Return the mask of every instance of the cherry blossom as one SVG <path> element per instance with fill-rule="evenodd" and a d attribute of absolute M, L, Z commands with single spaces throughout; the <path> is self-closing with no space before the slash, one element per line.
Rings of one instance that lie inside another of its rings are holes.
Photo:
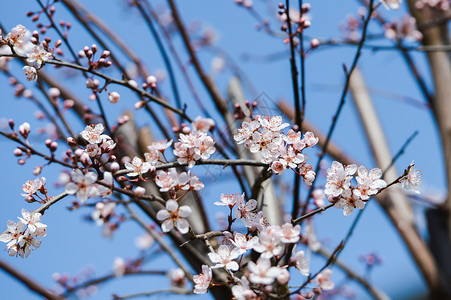
<path fill-rule="evenodd" d="M 96 144 L 101 143 L 106 139 L 112 139 L 107 135 L 101 134 L 105 131 L 103 124 L 100 123 L 96 125 L 89 125 L 81 132 L 81 136 L 90 144 Z"/>
<path fill-rule="evenodd" d="M 66 194 L 76 194 L 77 198 L 82 202 L 86 201 L 86 199 L 96 197 L 100 195 L 99 189 L 95 183 L 97 179 L 97 174 L 94 172 L 87 172 L 85 175 L 80 169 L 74 169 L 71 173 L 71 177 L 73 181 L 66 184 L 65 189 Z"/>
<path fill-rule="evenodd" d="M 126 174 L 131 177 L 140 176 L 141 178 L 141 176 L 149 171 L 153 171 L 155 169 L 149 162 L 145 161 L 144 162 L 138 157 L 134 157 L 131 163 L 127 162 L 125 164 L 126 169 L 130 171 L 130 172 Z"/>
<path fill-rule="evenodd" d="M 274 116 L 270 118 L 268 117 L 259 117 L 258 120 L 262 127 L 266 128 L 274 132 L 278 132 L 287 127 L 291 125 L 288 123 L 283 123 L 283 120 L 281 116 Z"/>
<path fill-rule="evenodd" d="M 250 288 L 248 279 L 244 276 L 240 279 L 240 280 L 239 284 L 233 286 L 232 289 L 232 293 L 234 297 L 238 300 L 245 300 L 258 299 L 258 298 L 254 291 Z"/>
<path fill-rule="evenodd" d="M 206 265 L 202 265 L 202 273 L 193 276 L 193 280 L 195 284 L 194 289 L 194 293 L 197 294 L 202 294 L 206 293 L 210 285 L 212 278 L 212 272 L 211 268 Z"/>
<path fill-rule="evenodd" d="M 415 170 L 414 163 L 415 162 L 412 162 L 407 169 L 408 169 L 407 174 L 403 177 L 400 180 L 402 189 L 406 190 L 407 191 L 411 191 L 417 194 L 421 194 L 418 188 L 422 183 L 422 175 L 421 170 Z"/>
<path fill-rule="evenodd" d="M 37 81 L 38 75 L 37 76 L 37 71 L 34 67 L 30 66 L 25 66 L 23 67 L 24 73 L 28 81 Z"/>
<path fill-rule="evenodd" d="M 248 264 L 248 268 L 250 273 L 249 278 L 250 281 L 256 284 L 265 284 L 265 285 L 273 283 L 276 277 L 281 273 L 281 269 L 278 267 L 271 267 L 271 261 L 267 258 L 261 257 L 257 260 L 257 264 L 251 261 Z"/>
<path fill-rule="evenodd" d="M 200 116 L 199 116 L 195 118 L 195 120 L 191 123 L 193 130 L 195 130 L 205 132 L 212 131 L 215 126 L 215 122 L 213 119 L 209 118 L 204 118 Z"/>
<path fill-rule="evenodd" d="M 28 211 L 24 209 L 23 208 L 21 212 L 22 214 L 22 218 L 18 217 L 21 222 L 27 226 L 26 232 L 28 232 L 32 234 L 32 235 L 36 235 L 44 237 L 46 234 L 46 229 L 47 225 L 40 223 L 40 220 L 42 215 L 39 213 L 31 213 Z"/>
<path fill-rule="evenodd" d="M 149 249 L 154 242 L 154 238 L 149 234 L 147 232 L 143 234 L 135 239 L 135 243 L 136 247 L 142 251 Z"/>
<path fill-rule="evenodd" d="M 39 67 L 48 60 L 52 58 L 53 58 L 53 54 L 45 50 L 43 45 L 39 44 L 38 46 L 33 47 L 31 51 L 26 54 L 28 58 L 26 60 L 31 63 L 35 61 L 38 66 Z"/>
<path fill-rule="evenodd" d="M 6 248 L 4 249 L 8 249 L 9 255 L 12 256 L 16 255 L 19 251 L 19 243 L 22 238 L 23 230 L 25 229 L 25 225 L 22 221 L 21 223 L 20 221 L 16 223 L 10 220 L 7 223 L 7 227 L 6 231 L 1 234 L 0 237 L 0 241 L 6 243 L 7 243 Z"/>
<path fill-rule="evenodd" d="M 186 284 L 186 276 L 182 269 L 178 268 L 179 269 L 170 269 L 167 273 L 167 275 L 171 282 L 171 286 L 173 287 L 184 288 Z"/>
<path fill-rule="evenodd" d="M 245 204 L 244 200 L 244 196 L 242 199 L 241 197 L 237 199 L 236 206 L 237 209 L 235 213 L 236 218 L 241 220 L 246 227 L 250 226 L 249 216 L 255 209 L 257 205 L 257 201 L 253 199 L 248 200 Z"/>
<path fill-rule="evenodd" d="M 0 235 L 0 241 L 7 244 L 5 249 L 7 249 L 10 256 L 18 255 L 23 258 L 29 257 L 32 247 L 36 249 L 40 246 L 42 241 L 36 237 L 40 236 L 43 237 L 46 235 L 46 229 L 47 225 L 40 223 L 41 213 L 31 213 L 24 209 L 22 209 L 22 217 L 19 217 L 19 222 L 16 223 L 10 220 L 7 223 L 7 230 Z"/>
<path fill-rule="evenodd" d="M 158 171 L 156 175 L 155 180 L 156 185 L 160 187 L 160 191 L 162 192 L 166 192 L 174 188 L 178 185 L 178 175 L 175 168 L 171 168 L 166 172 L 162 170 Z"/>
<path fill-rule="evenodd" d="M 368 173 L 367 169 L 363 166 L 360 166 L 357 171 L 358 176 L 356 178 L 358 185 L 352 192 L 362 200 L 367 200 L 372 195 L 377 194 L 379 189 L 384 188 L 387 186 L 386 182 L 380 178 L 382 175 L 382 171 L 377 168 L 373 169 Z"/>
<path fill-rule="evenodd" d="M 316 276 L 315 280 L 319 287 L 324 290 L 331 290 L 334 288 L 334 284 L 331 280 L 330 282 L 330 278 L 332 275 L 332 270 L 328 269 L 326 269 L 324 270 Z"/>
<path fill-rule="evenodd" d="M 113 270 L 116 277 L 121 277 L 125 274 L 127 267 L 126 262 L 120 257 L 116 257 L 113 263 Z"/>
<path fill-rule="evenodd" d="M 200 182 L 199 178 L 189 172 L 183 172 L 179 174 L 177 173 L 175 168 L 171 168 L 166 172 L 161 170 L 157 172 L 155 179 L 155 183 L 160 187 L 160 192 L 166 192 L 172 190 L 201 190 L 204 186 L 202 182 Z"/>
<path fill-rule="evenodd" d="M 297 252 L 294 251 L 295 249 L 292 251 L 296 253 L 292 256 L 293 261 L 294 260 L 296 268 L 299 270 L 302 275 L 307 276 L 309 275 L 309 266 L 308 261 L 305 256 L 304 251 L 301 250 Z"/>
<path fill-rule="evenodd" d="M 228 206 L 232 208 L 238 201 L 243 201 L 244 203 L 244 193 L 242 194 L 230 194 L 232 195 L 226 194 L 221 194 L 220 201 L 221 202 L 217 201 L 213 203 L 216 205 L 221 206 Z"/>
<path fill-rule="evenodd" d="M 392 9 L 398 10 L 400 5 L 401 2 L 402 4 L 402 0 L 380 0 L 380 2 L 384 5 L 387 10 Z"/>
<path fill-rule="evenodd" d="M 253 249 L 257 252 L 261 253 L 261 257 L 266 258 L 270 258 L 274 256 L 278 256 L 282 254 L 284 248 L 281 242 L 281 238 L 282 234 L 280 227 L 276 226 L 269 226 L 259 233 L 258 240 L 255 244 Z"/>
<path fill-rule="evenodd" d="M 196 161 L 200 159 L 207 160 L 214 152 L 215 154 L 216 149 L 214 146 L 215 143 L 212 137 L 210 137 L 207 133 L 200 131 L 194 131 L 188 134 L 180 133 L 179 142 L 175 143 L 173 152 L 175 156 L 178 156 L 177 161 L 182 164 L 187 163 L 190 168 L 194 166 Z"/>
<path fill-rule="evenodd" d="M 20 45 L 26 42 L 27 40 L 27 30 L 23 25 L 19 24 L 20 25 L 15 26 L 7 36 L 6 39 L 9 43 L 10 45 L 15 46 Z"/>
<path fill-rule="evenodd" d="M 234 232 L 232 236 L 232 234 L 228 232 L 226 235 L 231 243 L 233 245 L 237 248 L 234 249 L 238 249 L 240 253 L 238 254 L 243 254 L 254 247 L 254 246 L 258 241 L 258 237 L 252 237 L 248 238 L 247 236 L 243 234 L 238 232 Z"/>
<path fill-rule="evenodd" d="M 168 232 L 174 227 L 179 230 L 182 234 L 186 234 L 189 230 L 189 224 L 186 218 L 190 215 L 192 210 L 189 206 L 181 206 L 179 207 L 178 203 L 174 200 L 168 200 L 166 203 L 166 209 L 159 210 L 156 216 L 159 221 L 165 221 L 161 225 L 163 232 Z"/>
<path fill-rule="evenodd" d="M 37 178 L 34 180 L 33 181 L 29 180 L 21 187 L 24 193 L 20 194 L 25 197 L 34 195 L 35 194 L 44 186 L 46 182 L 46 178 L 44 177 L 40 177 L 42 178 Z"/>
<path fill-rule="evenodd" d="M 346 191 L 346 192 L 342 194 L 340 199 L 334 203 L 334 207 L 339 209 L 343 209 L 343 213 L 346 217 L 347 216 L 351 214 L 355 208 L 363 209 L 365 206 L 365 202 L 361 200 L 358 196 L 349 190 Z"/>
<path fill-rule="evenodd" d="M 329 196 L 337 197 L 342 194 L 345 190 L 349 189 L 351 184 L 352 176 L 357 170 L 357 166 L 353 164 L 345 167 L 340 163 L 336 161 L 332 162 L 332 167 L 327 170 L 327 181 L 326 188 L 324 193 Z"/>
<path fill-rule="evenodd" d="M 281 226 L 281 230 L 280 235 L 281 233 L 280 240 L 284 243 L 296 243 L 298 242 L 300 237 L 301 227 L 300 225 L 296 225 L 294 226 L 290 223 L 286 223 Z"/>
<path fill-rule="evenodd" d="M 110 93 L 108 99 L 111 103 L 115 104 L 119 102 L 120 98 L 120 94 L 115 91 Z"/>
<path fill-rule="evenodd" d="M 208 253 L 208 256 L 213 263 L 217 263 L 211 268 L 219 268 L 223 267 L 230 270 L 235 271 L 239 270 L 239 266 L 237 262 L 233 261 L 233 259 L 236 259 L 240 254 L 240 249 L 236 248 L 230 249 L 229 247 L 225 245 L 221 245 L 217 250 L 217 252 L 212 252 Z"/>
<path fill-rule="evenodd" d="M 102 202 L 98 202 L 95 206 L 95 210 L 92 212 L 91 217 L 94 221 L 96 221 L 97 225 L 103 225 L 108 222 L 108 221 L 114 214 L 114 210 L 116 207 L 116 203 L 114 202 L 110 202 L 106 203 Z"/>

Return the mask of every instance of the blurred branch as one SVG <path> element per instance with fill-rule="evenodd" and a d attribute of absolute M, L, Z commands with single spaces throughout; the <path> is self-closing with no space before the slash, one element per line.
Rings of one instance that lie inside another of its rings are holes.
<path fill-rule="evenodd" d="M 141 297 L 149 297 L 154 295 L 163 294 L 178 294 L 187 295 L 192 294 L 194 293 L 190 290 L 186 290 L 181 288 L 174 288 L 170 289 L 166 289 L 147 292 L 143 292 L 130 294 L 122 296 L 118 296 L 114 295 L 112 300 L 121 300 L 134 298 Z"/>
<path fill-rule="evenodd" d="M 61 300 L 65 298 L 58 296 L 54 294 L 26 275 L 20 272 L 2 260 L 0 260 L 0 268 L 14 278 L 23 284 L 29 289 L 37 294 L 38 294 L 47 299 L 52 300 Z"/>

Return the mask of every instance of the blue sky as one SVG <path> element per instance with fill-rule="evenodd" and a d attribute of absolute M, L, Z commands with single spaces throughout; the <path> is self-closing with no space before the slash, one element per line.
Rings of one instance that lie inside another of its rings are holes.
<path fill-rule="evenodd" d="M 392 94 L 406 96 L 424 102 L 400 55 L 394 51 L 376 52 L 365 50 L 359 65 L 373 94 L 373 100 L 388 138 L 391 150 L 394 154 L 415 130 L 419 130 L 419 134 L 396 164 L 400 172 L 413 160 L 424 173 L 424 190 L 439 195 L 444 192 L 445 180 L 439 141 L 430 112 L 422 106 L 415 106 L 395 99 Z M 101 228 L 82 220 L 90 212 L 88 208 L 72 213 L 67 210 L 71 200 L 67 198 L 46 212 L 43 222 L 48 225 L 48 234 L 43 240 L 42 246 L 27 259 L 8 257 L 6 252 L 0 253 L 3 259 L 48 287 L 55 286 L 51 276 L 55 272 L 77 274 L 90 265 L 95 265 L 96 275 L 100 276 L 110 272 L 115 257 L 133 258 L 139 253 L 133 242 L 142 232 L 136 225 L 126 222 L 111 240 L 102 238 Z M 275 102 L 281 98 L 292 101 L 291 79 L 289 71 L 288 54 L 273 62 L 263 63 L 243 60 L 244 53 L 254 57 L 288 50 L 280 38 L 275 38 L 255 29 L 255 21 L 248 12 L 231 1 L 193 1 L 177 1 L 185 23 L 197 21 L 203 27 L 211 27 L 218 34 L 216 44 L 234 58 L 253 83 L 258 94 L 264 93 Z M 360 254 L 374 252 L 384 258 L 384 264 L 374 270 L 371 279 L 374 284 L 395 299 L 406 298 L 425 293 L 425 286 L 404 245 L 379 206 L 371 201 L 356 231 L 340 257 L 361 273 L 365 267 L 357 260 Z M 341 65 L 350 63 L 355 51 L 353 47 L 319 49 L 306 59 L 307 85 L 306 117 L 323 132 L 328 129 L 338 102 L 344 77 Z M 98 14 L 142 57 L 145 65 L 152 72 L 165 67 L 148 31 L 135 10 L 124 6 L 123 1 L 111 1 L 82 1 L 85 5 Z M 26 203 L 20 195 L 22 184 L 33 177 L 33 166 L 43 163 L 34 157 L 23 166 L 18 166 L 13 153 L 14 145 L 2 138 L 0 148 L 4 171 L 0 175 L 0 183 L 3 193 L 3 205 L 0 211 L 0 226 L 5 226 L 8 219 L 15 220 L 22 208 L 35 209 L 36 205 Z M 354 158 L 370 168 L 375 167 L 355 110 L 349 97 L 340 118 L 333 140 Z M 312 25 L 305 34 L 320 38 L 341 37 L 338 25 L 350 13 L 356 14 L 358 1 L 326 1 L 312 1 Z M 316 218 L 318 236 L 333 249 L 346 233 L 355 215 L 345 218 L 339 210 L 332 209 Z M 13 118 L 17 125 L 28 120 L 34 129 L 44 124 L 33 118 L 34 107 L 23 100 L 16 100 L 6 78 L 1 76 L 0 83 L 3 92 L 1 118 Z M 124 294 L 169 286 L 165 277 L 152 276 L 118 280 L 101 287 L 94 299 L 108 299 L 112 293 Z M 0 18 L 2 25 L 9 29 L 20 23 L 31 28 L 31 22 L 25 15 L 27 10 L 37 11 L 38 5 L 33 1 L 24 1 L 22 7 L 9 1 L 2 4 Z M 212 204 L 223 193 L 239 193 L 239 188 L 233 180 L 213 182 L 202 191 L 207 210 L 213 216 L 218 209 Z M 0 299 L 39 299 L 21 285 L 0 272 Z M 76 50 L 94 42 L 70 17 L 58 3 L 56 19 L 70 20 L 74 26 L 69 36 Z M 110 87 L 121 93 L 121 100 L 118 105 L 104 104 L 112 120 L 128 107 L 132 109 L 135 98 L 120 87 Z M 176 72 L 183 100 L 188 106 L 188 113 L 194 116 L 199 113 L 179 71 Z M 276 2 L 254 0 L 256 8 L 262 15 L 271 17 L 271 27 L 276 31 L 280 26 L 268 9 L 268 2 L 275 8 Z M 66 84 L 83 99 L 87 101 L 88 94 L 84 86 L 84 81 L 79 77 L 65 80 Z M 192 68 L 188 70 L 201 97 L 212 111 L 208 95 L 200 84 Z M 145 269 L 161 269 L 170 264 L 170 260 L 162 255 L 146 265 Z M 215 75 L 216 82 L 224 95 L 231 75 L 228 71 Z M 427 80 L 429 74 L 422 53 L 414 53 L 415 60 Z M 49 183 L 56 179 L 60 168 L 52 166 L 44 169 L 43 176 L 47 177 Z M 202 50 L 199 55 L 206 70 L 210 69 L 212 54 Z M 143 112 L 137 112 L 136 117 L 140 125 L 153 124 Z M 415 205 L 421 232 L 425 232 L 422 216 L 423 206 Z M 387 19 L 401 17 L 405 11 L 393 12 L 380 9 Z M 175 44 L 184 62 L 189 61 L 180 41 L 175 37 Z M 361 300 L 369 296 L 352 282 L 350 286 Z M 173 100 L 167 81 L 161 84 L 164 95 Z M 199 166 L 198 177 L 206 179 L 211 171 Z M 323 260 L 312 258 L 312 269 L 321 267 Z M 58 195 L 62 190 L 48 185 L 51 195 Z M 370 28 L 371 33 L 382 33 L 379 26 L 373 24 Z M 84 128 L 71 115 L 76 131 Z M 16 64 L 11 70 L 25 80 Z M 39 145 L 41 137 L 34 136 L 31 143 Z M 333 275 L 337 283 L 342 276 L 338 270 Z M 292 175 L 282 177 L 291 185 Z M 120 77 L 116 71 L 110 71 L 111 76 Z M 315 152 L 310 153 L 313 161 Z"/>

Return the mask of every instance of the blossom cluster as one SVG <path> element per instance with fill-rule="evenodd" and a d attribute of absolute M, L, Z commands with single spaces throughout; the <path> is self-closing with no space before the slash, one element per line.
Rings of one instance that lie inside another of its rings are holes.
<path fill-rule="evenodd" d="M 96 125 L 90 125 L 86 126 L 84 130 L 81 132 L 81 136 L 88 142 L 85 149 L 84 149 L 86 159 L 88 158 L 86 155 L 92 158 L 100 158 L 104 153 L 108 153 L 115 148 L 116 145 L 109 135 L 103 134 L 105 130 L 103 125 L 100 123 Z M 83 162 L 84 160 L 82 157 L 81 161 Z"/>
<path fill-rule="evenodd" d="M 316 174 L 312 171 L 312 167 L 306 163 L 308 158 L 302 151 L 306 148 L 311 147 L 317 144 L 318 140 L 312 132 L 306 132 L 302 138 L 302 132 L 298 132 L 291 129 L 285 134 L 281 131 L 291 125 L 284 123 L 281 116 L 265 117 L 257 116 L 252 120 L 243 122 L 237 133 L 234 135 L 234 139 L 238 144 L 242 144 L 253 153 L 260 153 L 262 157 L 261 161 L 266 164 L 270 165 L 269 169 L 276 174 L 282 174 L 286 169 L 290 168 L 294 170 L 299 169 L 302 176 L 307 184 L 312 184 Z"/>
<path fill-rule="evenodd" d="M 37 249 L 41 244 L 42 240 L 38 238 L 46 236 L 46 229 L 47 225 L 40 223 L 41 215 L 40 213 L 35 213 L 22 209 L 22 217 L 18 217 L 20 221 L 16 222 L 9 220 L 7 223 L 7 230 L 0 235 L 0 241 L 6 243 L 6 249 L 10 256 L 16 256 L 18 255 L 23 258 L 28 257 L 32 248 Z"/>
<path fill-rule="evenodd" d="M 157 172 L 155 180 L 156 185 L 160 187 L 160 192 L 175 191 L 182 190 L 187 191 L 194 190 L 198 191 L 204 187 L 203 183 L 200 181 L 198 177 L 190 173 L 190 171 L 186 172 L 178 173 L 175 168 L 170 168 L 167 172 L 162 170 Z"/>
<path fill-rule="evenodd" d="M 0 53 L 11 54 L 13 48 L 14 53 L 18 55 L 26 56 L 29 63 L 36 63 L 38 70 L 47 61 L 53 58 L 53 53 L 48 47 L 47 43 L 41 43 L 35 42 L 34 45 L 31 41 L 32 34 L 24 26 L 19 24 L 12 29 L 11 32 L 6 35 L 6 37 L 0 36 L 0 45 L 2 44 L 6 45 L 0 48 Z M 37 80 L 37 69 L 33 66 L 26 66 L 23 68 L 28 80 Z"/>
<path fill-rule="evenodd" d="M 397 40 L 400 39 L 405 39 L 408 41 L 418 41 L 422 39 L 422 33 L 417 30 L 416 26 L 416 22 L 415 18 L 409 15 L 405 15 L 399 20 L 392 23 L 388 23 L 384 25 L 385 29 L 385 38 Z"/>
<path fill-rule="evenodd" d="M 303 276 L 309 276 L 309 263 L 303 250 L 293 252 L 288 266 L 273 265 L 285 252 L 289 245 L 295 245 L 300 241 L 301 227 L 290 223 L 286 223 L 280 226 L 270 225 L 266 222 L 255 222 L 259 217 L 264 219 L 262 212 L 256 212 L 257 201 L 251 199 L 244 202 L 244 194 L 234 194 L 232 195 L 221 195 L 220 201 L 214 203 L 220 206 L 228 206 L 231 210 L 236 207 L 235 217 L 242 220 L 244 225 L 251 229 L 246 233 L 224 231 L 225 238 L 215 252 L 210 252 L 208 256 L 213 266 L 203 266 L 201 274 L 194 276 L 194 293 L 201 294 L 206 293 L 211 285 L 212 275 L 212 269 L 223 268 L 231 272 L 236 272 L 240 270 L 243 274 L 241 278 L 235 277 L 232 283 L 232 292 L 236 299 L 250 299 L 257 298 L 258 291 L 262 291 L 261 285 L 271 285 L 276 281 L 280 284 L 287 284 L 290 279 L 289 267 L 295 267 Z M 326 290 L 332 289 L 334 285 L 330 280 L 331 271 L 327 269 L 314 278 L 319 288 Z M 243 271 L 237 259 L 251 250 L 261 254 L 256 262 L 251 261 L 247 263 L 247 271 Z M 259 226 L 252 225 L 252 222 L 259 223 Z"/>
<path fill-rule="evenodd" d="M 196 161 L 201 159 L 205 160 L 209 158 L 216 150 L 214 146 L 215 142 L 212 137 L 208 135 L 205 131 L 198 130 L 194 130 L 187 134 L 180 133 L 179 137 L 179 141 L 175 143 L 173 152 L 176 157 L 177 155 L 177 161 L 182 164 L 187 163 L 190 168 L 194 166 Z"/>
<path fill-rule="evenodd" d="M 380 179 L 382 175 L 382 171 L 376 167 L 369 172 L 364 166 L 357 167 L 354 163 L 345 167 L 340 163 L 335 160 L 327 171 L 327 181 L 324 193 L 328 196 L 328 200 L 337 208 L 343 208 L 343 214 L 346 216 L 351 214 L 354 208 L 364 209 L 365 205 L 365 202 L 369 200 L 370 196 L 375 195 L 379 192 L 380 189 L 384 188 L 388 185 L 384 180 Z M 356 172 L 358 173 L 355 179 L 358 183 L 357 186 L 351 186 L 351 180 L 353 179 Z"/>
<path fill-rule="evenodd" d="M 425 8 L 423 7 L 428 7 L 438 9 L 444 11 L 446 11 L 450 9 L 451 5 L 451 1 L 449 0 L 419 0 L 415 2 L 415 4 L 416 8 L 421 9 Z"/>

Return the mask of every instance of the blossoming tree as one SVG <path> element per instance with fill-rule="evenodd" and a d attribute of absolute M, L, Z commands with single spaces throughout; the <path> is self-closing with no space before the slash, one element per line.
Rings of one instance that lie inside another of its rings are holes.
<path fill-rule="evenodd" d="M 266 1 L 270 13 L 265 17 L 263 8 L 249 0 L 236 0 L 234 5 L 255 20 L 260 34 L 276 40 L 283 53 L 274 56 L 286 63 L 285 73 L 292 90 L 291 101 L 280 101 L 268 111 L 267 103 L 258 96 L 254 102 L 252 80 L 246 79 L 244 68 L 215 43 L 215 34 L 198 24 L 185 25 L 183 13 L 173 0 L 156 4 L 143 0 L 131 0 L 123 4 L 146 25 L 148 32 L 139 33 L 140 38 L 150 36 L 156 44 L 151 56 L 139 58 L 134 48 L 95 14 L 77 1 L 37 1 L 27 14 L 32 26 L 1 24 L 0 49 L 0 70 L 8 77 L 17 98 L 23 98 L 38 107 L 35 117 L 49 124 L 47 132 L 40 133 L 29 119 L 7 121 L 0 134 L 15 145 L 14 155 L 20 165 L 33 165 L 33 173 L 23 185 L 24 208 L 17 220 L 5 220 L 6 228 L 0 237 L 5 246 L 5 255 L 27 258 L 52 236 L 52 224 L 43 224 L 55 206 L 68 206 L 71 211 L 89 211 L 89 220 L 102 227 L 104 236 L 113 237 L 127 223 L 136 223 L 144 234 L 136 241 L 141 253 L 133 259 L 115 258 L 111 276 L 78 280 L 55 273 L 57 288 L 47 288 L 0 260 L 0 268 L 38 294 L 49 299 L 64 299 L 73 295 L 88 296 L 109 279 L 137 275 L 168 275 L 168 289 L 150 285 L 134 294 L 116 295 L 112 284 L 111 294 L 114 299 L 126 299 L 163 293 L 186 294 L 210 294 L 217 299 L 305 299 L 343 294 L 342 285 L 333 279 L 338 271 L 355 281 L 375 299 L 387 299 L 387 295 L 366 277 L 352 270 L 340 258 L 369 203 L 377 201 L 392 222 L 422 275 L 432 297 L 443 299 L 450 296 L 449 283 L 451 231 L 449 225 L 432 225 L 449 223 L 450 199 L 428 211 L 432 241 L 444 235 L 446 240 L 428 246 L 418 232 L 408 198 L 418 194 L 422 176 L 413 162 L 398 173 L 394 167 L 414 136 L 391 153 L 358 66 L 366 49 L 398 51 L 406 62 L 414 82 L 431 108 L 441 134 L 449 182 L 451 175 L 448 99 L 451 75 L 447 26 L 450 1 L 405 0 L 360 0 L 361 9 L 341 24 L 343 38 L 315 38 L 310 31 L 315 23 L 314 10 L 326 4 L 297 1 L 278 3 Z M 326 113 L 322 110 L 309 115 L 308 62 L 321 48 L 353 46 L 351 64 L 344 64 L 344 81 L 336 110 L 325 135 L 310 124 L 310 117 Z M 346 155 L 332 142 L 348 93 L 352 95 L 377 166 L 369 168 Z M 351 227 L 337 245 L 327 245 L 315 232 L 318 217 L 327 218 L 333 209 L 342 210 L 342 218 L 354 218 Z M 414 51 L 425 51 L 431 69 L 434 91 L 429 86 L 415 63 Z M 148 271 L 149 259 L 160 252 L 171 259 L 172 266 L 161 271 Z M 165 72 L 149 72 L 142 62 L 160 56 Z M 385 18 L 405 4 L 412 13 L 392 22 Z M 79 45 L 74 30 L 85 30 L 92 46 Z M 205 53 L 213 53 L 212 71 L 208 72 L 203 61 Z M 312 252 L 326 258 L 319 267 L 310 263 Z M 205 197 L 204 191 L 219 190 L 216 200 Z M 55 166 L 60 174 L 58 180 L 45 173 Z M 369 270 L 378 260 L 372 255 L 365 259 Z M 221 92 L 223 79 L 227 74 L 227 95 Z M 71 20 L 57 21 L 61 15 Z M 70 76 L 76 84 L 67 84 Z"/>

